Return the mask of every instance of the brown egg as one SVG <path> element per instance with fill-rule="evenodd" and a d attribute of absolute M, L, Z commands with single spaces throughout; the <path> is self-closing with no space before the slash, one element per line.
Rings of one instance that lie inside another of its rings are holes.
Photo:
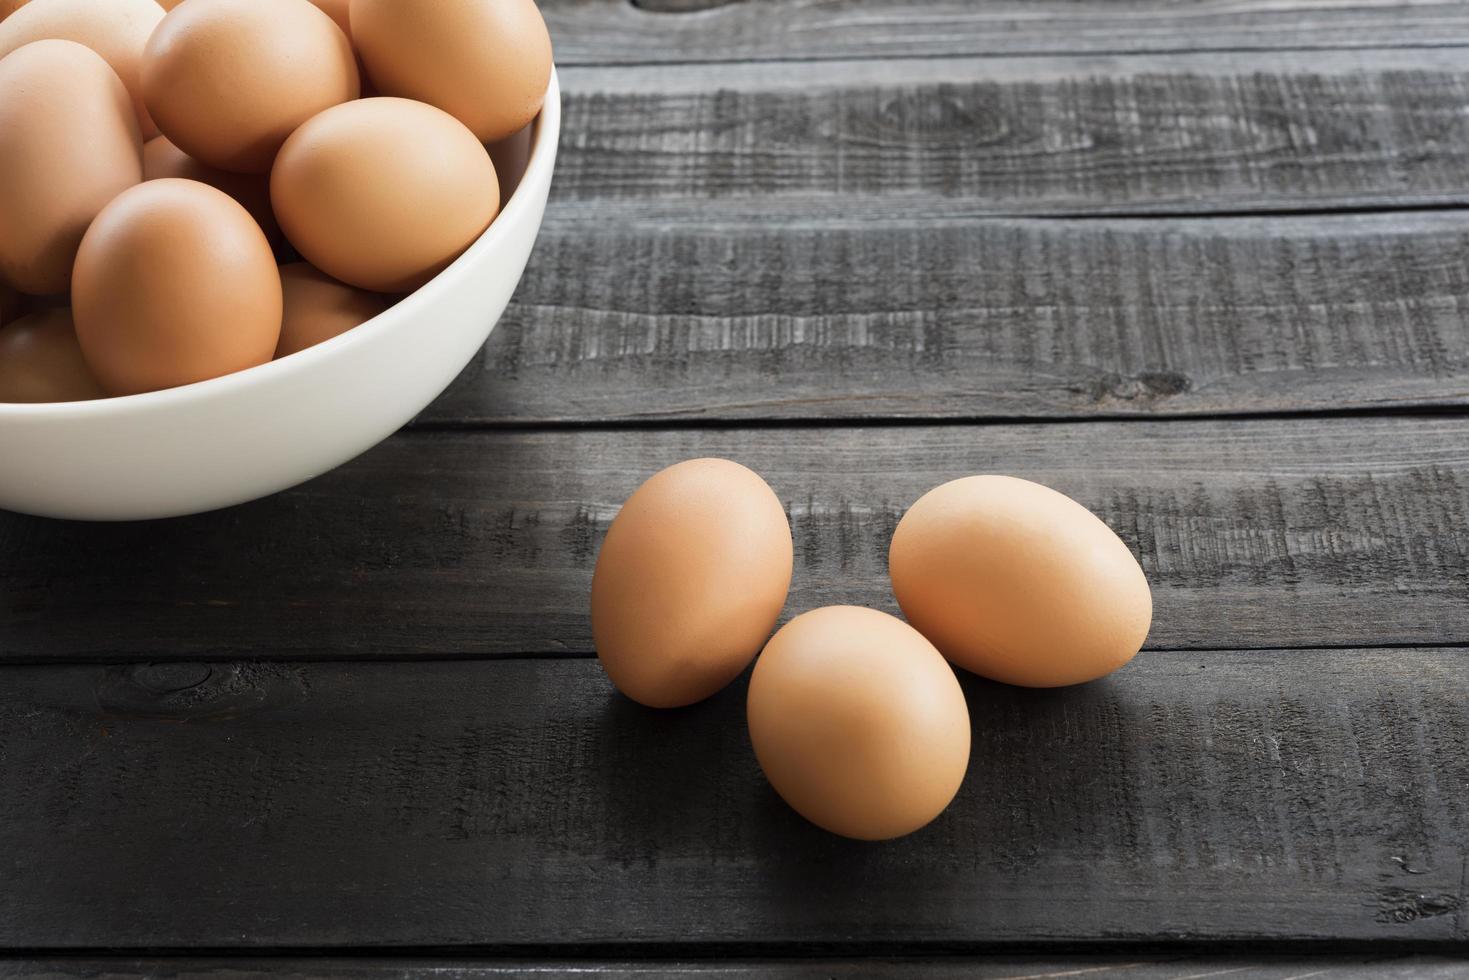
<path fill-rule="evenodd" d="M 793 549 L 788 521 L 779 499 L 759 476 L 737 463 L 722 459 L 697 459 L 673 465 L 650 478 L 628 500 L 611 525 L 595 566 L 591 597 L 592 628 L 597 654 L 614 685 L 629 698 L 651 707 L 674 707 L 694 703 L 720 690 L 743 671 L 769 635 L 784 604 L 792 573 Z"/>
<path fill-rule="evenodd" d="M 243 174 L 213 168 L 190 157 L 162 135 L 146 142 L 143 149 L 143 179 L 148 180 L 171 177 L 200 181 L 223 191 L 241 204 L 257 222 L 273 247 L 284 240 L 271 208 L 268 174 Z"/>
<path fill-rule="evenodd" d="M 90 400 L 105 396 L 82 356 L 69 309 L 60 308 L 30 314 L 0 328 L 0 402 L 40 403 Z"/>
<path fill-rule="evenodd" d="M 271 193 L 275 214 L 288 239 L 308 262 L 337 279 L 372 291 L 403 292 L 415 289 L 448 265 L 486 229 L 499 208 L 498 184 L 489 155 L 473 135 L 450 115 L 425 104 L 397 98 L 373 98 L 338 105 L 310 119 L 282 147 L 271 176 Z"/>
<path fill-rule="evenodd" d="M 0 0 L 0 21 L 4 20 L 17 10 L 28 2 L 28 0 Z"/>
<path fill-rule="evenodd" d="M 464 0 L 454 3 L 408 3 L 401 0 L 353 0 L 351 7 L 352 38 L 376 88 L 382 94 L 419 100 L 440 107 L 462 121 L 482 143 L 501 139 L 524 127 L 539 111 L 549 82 L 552 63 L 551 40 L 534 0 Z"/>
<path fill-rule="evenodd" d="M 275 357 L 280 358 L 323 342 L 365 322 L 385 310 L 389 304 L 384 296 L 352 287 L 332 279 L 306 263 L 291 263 L 279 268 L 283 291 L 283 319 Z"/>
<path fill-rule="evenodd" d="M 952 669 L 925 638 L 894 616 L 848 605 L 812 610 L 790 621 L 771 639 L 755 664 L 748 693 L 747 716 L 751 741 L 759 764 L 776 791 L 800 814 L 827 831 L 862 840 L 882 840 L 910 833 L 929 823 L 946 808 L 962 784 L 970 753 L 970 723 L 965 699 Z"/>
<path fill-rule="evenodd" d="M 269 170 L 277 150 L 294 129 L 318 112 L 359 96 L 359 78 L 351 43 L 329 16 L 306 0 L 191 0 L 168 13 L 146 43 L 141 81 L 147 105 L 162 132 L 189 156 L 223 170 L 258 173 Z"/>
<path fill-rule="evenodd" d="M 78 252 L 72 294 L 77 334 L 88 363 L 106 391 L 120 395 L 156 390 L 209 379 L 270 361 L 278 341 L 282 312 L 282 289 L 274 258 L 260 228 L 240 204 L 222 192 L 203 183 L 173 178 L 144 182 L 120 195 L 97 215 Z"/>
<path fill-rule="evenodd" d="M 349 0 L 309 0 L 316 6 L 331 17 L 338 27 L 351 39 L 349 11 Z"/>
<path fill-rule="evenodd" d="M 984 475 L 949 482 L 920 497 L 899 523 L 890 546 L 889 563 L 894 593 L 907 619 L 954 664 L 995 680 L 1028 687 L 1054 687 L 1089 681 L 1116 670 L 1136 654 L 1150 629 L 1152 606 L 1148 584 L 1135 557 L 1109 527 L 1074 500 L 1042 485 L 1006 476 Z"/>
<path fill-rule="evenodd" d="M 32 0 L 0 25 L 0 58 L 24 44 L 43 39 L 63 39 L 81 43 L 99 54 L 116 73 L 130 94 L 145 139 L 156 134 L 157 130 L 144 105 L 139 74 L 144 45 L 165 12 L 154 0 Z"/>
<path fill-rule="evenodd" d="M 0 275 L 23 293 L 50 294 L 67 290 L 77 247 L 91 220 L 109 200 L 141 179 L 141 134 L 125 88 L 103 58 L 77 42 L 45 39 L 25 45 L 0 60 L 0 230 Z"/>

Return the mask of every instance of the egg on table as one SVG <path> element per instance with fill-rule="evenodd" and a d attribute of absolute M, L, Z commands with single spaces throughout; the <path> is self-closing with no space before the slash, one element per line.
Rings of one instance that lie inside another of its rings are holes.
<path fill-rule="evenodd" d="M 22 292 L 41 295 L 66 291 L 78 246 L 89 224 L 101 209 L 120 192 L 141 181 L 141 131 L 125 86 L 101 56 L 75 41 L 47 39 L 26 44 L 0 59 L 0 231 L 0 276 Z"/>
<path fill-rule="evenodd" d="M 99 213 L 78 249 L 72 295 L 76 329 L 85 359 L 106 391 L 114 395 L 133 394 L 202 381 L 270 361 L 278 343 L 282 313 L 282 288 L 274 257 L 261 229 L 238 202 L 215 188 L 196 181 L 168 178 L 144 182 L 120 194 Z"/>
<path fill-rule="evenodd" d="M 449 114 L 421 102 L 386 97 L 351 101 L 323 111 L 299 127 L 282 146 L 270 176 L 273 210 L 288 240 L 308 262 L 334 278 L 364 289 L 387 292 L 410 292 L 444 269 L 488 227 L 499 208 L 498 182 L 489 154 L 473 134 Z"/>
<path fill-rule="evenodd" d="M 151 33 L 164 15 L 164 10 L 153 0 L 31 0 L 0 23 L 0 58 L 24 44 L 43 39 L 62 39 L 78 42 L 98 53 L 111 67 L 128 90 L 145 139 L 155 135 L 157 130 L 145 107 L 140 78 L 140 68 L 144 47 Z"/>
<path fill-rule="evenodd" d="M 906 835 L 928 824 L 948 806 L 962 784 L 970 754 L 970 722 L 965 698 L 951 667 L 924 636 L 891 615 L 866 608 L 834 606 L 810 611 L 791 620 L 774 635 L 756 661 L 747 696 L 748 731 L 758 763 L 776 792 L 801 815 L 828 831 L 856 839 L 879 840 Z"/>
<path fill-rule="evenodd" d="M 894 593 L 907 620 L 956 665 L 995 680 L 1028 687 L 1062 686 L 1093 680 L 1119 668 L 1138 652 L 1150 628 L 1152 607 L 1149 585 L 1136 559 L 1115 533 L 1091 512 L 1063 494 L 1039 484 L 1007 476 L 983 475 L 951 481 L 923 495 L 901 519 L 890 544 L 889 565 Z"/>
<path fill-rule="evenodd" d="M 35 312 L 0 327 L 0 403 L 39 403 L 89 400 L 104 397 L 104 393 L 86 363 L 77 340 L 70 311 L 63 307 Z"/>
<path fill-rule="evenodd" d="M 788 520 L 780 501 L 761 477 L 734 461 L 709 458 L 685 461 L 656 473 L 632 494 L 611 524 L 596 562 L 591 589 L 591 622 L 596 653 L 613 684 L 627 697 L 651 707 L 676 707 L 700 701 L 724 687 L 743 671 L 768 637 L 785 602 L 793 567 L 793 546 Z"/>
<path fill-rule="evenodd" d="M 190 0 L 167 13 L 147 41 L 142 66 L 142 88 L 147 107 L 162 133 L 189 156 L 222 170 L 261 173 L 268 171 L 281 144 L 303 122 L 329 107 L 359 97 L 359 76 L 351 43 L 331 17 L 307 0 Z"/>
<path fill-rule="evenodd" d="M 280 358 L 323 342 L 362 324 L 387 308 L 389 299 L 380 294 L 355 288 L 337 281 L 303 262 L 282 265 L 279 269 L 283 294 L 283 317 L 275 357 Z"/>

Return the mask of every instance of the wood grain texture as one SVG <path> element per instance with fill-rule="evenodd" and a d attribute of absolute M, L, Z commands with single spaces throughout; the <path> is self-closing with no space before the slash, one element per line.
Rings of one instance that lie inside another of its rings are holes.
<path fill-rule="evenodd" d="M 725 952 L 806 942 L 854 952 L 892 944 L 1086 940 L 1378 939 L 1389 942 L 1465 942 L 1469 819 L 1469 650 L 1149 652 L 1103 683 L 1041 693 L 964 678 L 974 728 L 970 773 L 953 806 L 921 833 L 879 846 L 837 839 L 801 821 L 763 782 L 744 733 L 744 680 L 699 707 L 656 713 L 615 696 L 596 661 L 52 666 L 0 668 L 0 846 L 7 872 L 0 898 L 0 945 L 15 947 L 479 946 L 576 945 L 725 944 Z"/>
<path fill-rule="evenodd" d="M 820 214 L 855 220 L 945 218 L 992 214 L 1188 213 L 1469 203 L 1469 80 L 1464 49 L 1331 51 L 1287 60 L 1276 54 L 930 60 L 673 66 L 627 69 L 567 68 L 562 136 L 553 193 L 558 200 L 581 202 L 583 213 L 611 222 L 635 213 L 654 218 L 696 214 L 704 218 L 780 221 Z"/>
<path fill-rule="evenodd" d="M 1166 0 L 1110 0 L 1104 3 L 1059 0 L 852 0 L 541 0 L 560 65 L 686 61 L 912 57 L 1026 53 L 1175 51 L 1469 44 L 1469 10 L 1463 2 L 1420 0 L 1407 3 L 1330 0 L 1245 0 L 1177 2 Z"/>
<path fill-rule="evenodd" d="M 788 507 L 797 563 L 787 614 L 838 601 L 895 609 L 885 571 L 890 533 L 911 501 L 940 482 L 976 472 L 1010 473 L 1054 486 L 1092 509 L 1138 554 L 1155 594 L 1152 646 L 1201 648 L 1469 642 L 1469 418 L 1394 417 L 1321 420 L 1189 421 L 1022 425 L 455 433 L 420 433 L 394 439 L 329 475 L 276 497 L 210 515 L 144 524 L 91 525 L 0 515 L 0 650 L 5 660 L 128 659 L 223 657 L 391 657 L 586 653 L 592 649 L 585 605 L 599 541 L 623 500 L 651 473 L 682 459 L 713 455 L 737 459 L 764 475 Z"/>
<path fill-rule="evenodd" d="M 1458 213 L 1207 219 L 982 219 L 945 222 L 666 223 L 578 221 L 575 207 L 554 208 L 514 300 L 481 355 L 420 419 L 434 423 L 479 424 L 662 419 L 971 418 L 1283 412 L 1469 403 L 1469 230 Z"/>
<path fill-rule="evenodd" d="M 913 978 L 917 980 L 1052 980 L 1083 976 L 1088 980 L 1197 980 L 1201 977 L 1228 975 L 1233 980 L 1299 980 L 1309 976 L 1332 980 L 1368 980 L 1409 977 L 1419 980 L 1460 980 L 1469 968 L 1469 960 L 1442 955 L 1324 954 L 1243 956 L 1137 953 L 1130 956 L 949 956 L 924 958 L 669 960 L 607 961 L 603 960 L 404 958 L 369 958 L 149 957 L 0 959 L 0 978 L 15 980 L 248 980 L 261 977 L 282 980 L 491 980 L 508 977 L 547 980 L 582 980 L 588 976 L 616 980 L 767 980 L 864 980 Z"/>

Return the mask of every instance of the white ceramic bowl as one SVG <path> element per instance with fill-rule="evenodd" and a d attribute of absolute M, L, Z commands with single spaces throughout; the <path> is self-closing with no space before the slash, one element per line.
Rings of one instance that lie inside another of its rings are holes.
<path fill-rule="evenodd" d="M 501 214 L 464 254 L 430 282 L 375 318 L 342 335 L 291 356 L 221 378 L 162 391 L 96 401 L 49 404 L 0 404 L 0 508 L 51 517 L 103 520 L 158 518 L 206 511 L 262 497 L 310 479 L 353 458 L 401 427 L 439 395 L 482 346 L 514 292 L 538 233 L 552 177 L 560 124 L 559 86 L 554 72 L 533 136 L 527 170 Z"/>

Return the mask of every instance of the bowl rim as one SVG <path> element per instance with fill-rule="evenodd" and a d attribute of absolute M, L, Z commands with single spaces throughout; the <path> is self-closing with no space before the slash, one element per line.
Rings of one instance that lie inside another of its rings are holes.
<path fill-rule="evenodd" d="M 215 378 L 150 392 L 80 401 L 29 403 L 0 402 L 0 425 L 8 421 L 77 419 L 181 406 L 232 393 L 279 378 L 311 371 L 319 364 L 355 346 L 371 343 L 376 335 L 398 328 L 425 304 L 466 277 L 479 256 L 494 249 L 526 211 L 534 207 L 522 189 L 534 183 L 549 182 L 560 128 L 560 94 L 558 72 L 553 64 L 542 108 L 530 125 L 534 126 L 526 168 L 514 192 L 485 231 L 445 269 L 378 315 L 337 336 L 287 356 Z"/>

